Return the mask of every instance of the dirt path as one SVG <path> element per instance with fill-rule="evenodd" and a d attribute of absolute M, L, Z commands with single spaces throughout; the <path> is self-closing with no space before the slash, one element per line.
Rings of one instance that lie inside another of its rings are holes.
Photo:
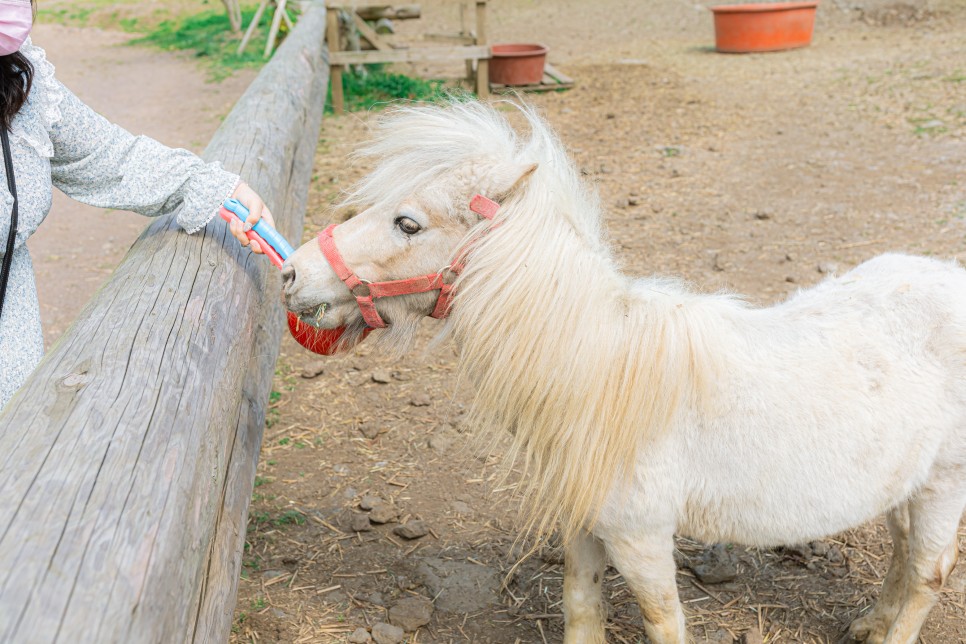
<path fill-rule="evenodd" d="M 200 152 L 249 81 L 251 73 L 240 74 L 216 85 L 206 82 L 205 73 L 187 56 L 156 51 L 150 48 L 125 46 L 129 35 L 114 32 L 39 24 L 33 32 L 33 42 L 44 48 L 57 69 L 58 78 L 98 112 L 132 132 L 146 134 L 166 144 Z M 52 211 L 29 243 L 36 270 L 46 346 L 56 340 L 110 273 L 148 222 L 145 218 L 131 213 L 92 208 L 71 200 L 55 190 Z"/>
<path fill-rule="evenodd" d="M 966 11 L 954 2 L 906 5 L 883 2 L 823 2 L 813 48 L 773 55 L 721 56 L 710 52 L 711 19 L 700 4 L 676 0 L 649 3 L 493 0 L 489 27 L 495 40 L 541 40 L 551 45 L 553 59 L 580 84 L 571 92 L 530 97 L 560 132 L 586 176 L 600 191 L 610 237 L 629 273 L 677 273 L 707 291 L 727 287 L 765 305 L 888 249 L 966 259 L 966 42 Z M 560 554 L 548 548 L 526 562 L 501 590 L 500 582 L 516 560 L 513 483 L 501 484 L 496 476 L 500 454 L 467 453 L 462 419 L 470 392 L 454 390 L 452 349 L 418 352 L 396 363 L 371 355 L 365 343 L 348 357 L 319 361 L 285 340 L 251 513 L 234 636 L 236 642 L 340 642 L 354 629 L 388 620 L 388 609 L 415 595 L 433 600 L 433 617 L 408 642 L 559 642 L 562 636 Z M 890 551 L 885 528 L 877 523 L 796 548 L 769 550 L 734 548 L 726 563 L 734 578 L 712 585 L 697 580 L 690 568 L 709 552 L 697 543 L 679 541 L 679 584 L 696 641 L 732 642 L 736 634 L 761 627 L 768 642 L 837 642 L 851 619 L 867 610 L 876 596 Z M 366 134 L 366 115 L 352 115 L 325 123 L 307 228 L 317 229 L 333 217 L 328 202 L 367 168 L 351 166 L 345 156 Z M 923 642 L 966 642 L 962 565 L 926 625 Z M 611 640 L 641 642 L 641 616 L 620 576 L 610 569 L 606 585 Z M 404 25 L 409 34 L 452 29 L 457 13 L 444 1 L 423 0 L 423 20 Z M 396 519 L 361 532 L 364 497 L 371 494 L 391 503 Z M 409 542 L 392 530 L 410 517 L 423 519 L 433 532 Z"/>

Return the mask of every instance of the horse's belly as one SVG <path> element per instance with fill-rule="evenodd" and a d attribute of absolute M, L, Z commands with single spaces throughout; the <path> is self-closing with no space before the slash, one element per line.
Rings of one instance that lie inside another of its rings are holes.
<path fill-rule="evenodd" d="M 697 485 L 685 485 L 678 517 L 678 532 L 706 541 L 724 541 L 763 546 L 798 543 L 833 534 L 872 519 L 907 498 L 928 479 L 946 431 L 938 427 L 922 427 L 910 435 L 897 432 L 881 437 L 887 444 L 875 446 L 849 441 L 835 445 L 793 446 L 785 450 L 774 449 L 757 454 L 738 454 L 729 468 L 717 468 L 717 476 L 700 475 Z M 715 472 L 710 463 L 703 472 Z"/>

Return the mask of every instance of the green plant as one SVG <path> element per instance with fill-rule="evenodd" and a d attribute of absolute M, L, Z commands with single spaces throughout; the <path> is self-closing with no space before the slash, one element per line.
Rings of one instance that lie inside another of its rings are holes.
<path fill-rule="evenodd" d="M 346 111 L 367 110 L 384 106 L 395 101 L 405 100 L 412 101 L 437 101 L 449 95 L 444 89 L 442 80 L 429 80 L 411 77 L 400 74 L 386 72 L 381 65 L 367 66 L 367 73 L 363 75 L 352 73 L 343 74 L 342 80 Z M 331 87 L 326 102 L 326 111 L 331 113 Z"/>
<path fill-rule="evenodd" d="M 236 52 L 241 38 L 231 31 L 229 20 L 224 11 L 209 10 L 185 17 L 165 20 L 139 38 L 132 40 L 131 44 L 149 44 L 168 50 L 190 51 L 209 65 L 212 78 L 216 81 L 226 77 L 236 70 L 244 68 L 259 68 L 266 62 L 263 56 L 267 35 L 263 17 L 262 27 L 255 34 L 241 55 Z M 243 22 L 247 25 L 254 15 L 254 7 L 243 10 Z M 284 24 L 280 34 L 285 32 Z"/>
<path fill-rule="evenodd" d="M 286 510 L 275 520 L 272 522 L 277 526 L 281 526 L 286 524 L 297 525 L 303 525 L 306 519 L 304 514 L 296 510 Z"/>

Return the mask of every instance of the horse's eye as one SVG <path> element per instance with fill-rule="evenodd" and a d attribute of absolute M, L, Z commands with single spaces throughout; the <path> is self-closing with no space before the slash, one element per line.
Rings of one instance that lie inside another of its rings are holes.
<path fill-rule="evenodd" d="M 421 226 L 414 220 L 408 217 L 401 216 L 396 218 L 395 223 L 398 228 L 404 233 L 408 235 L 413 235 L 417 233 L 421 230 Z"/>

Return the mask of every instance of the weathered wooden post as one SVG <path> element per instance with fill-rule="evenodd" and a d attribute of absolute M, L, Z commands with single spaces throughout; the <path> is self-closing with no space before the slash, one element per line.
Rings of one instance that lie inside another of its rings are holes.
<path fill-rule="evenodd" d="M 265 260 L 240 248 L 217 217 L 203 232 L 188 237 L 168 218 L 147 227 L 114 273 L 0 416 L 0 642 L 157 643 L 225 641 L 230 630 L 255 468 L 284 317 L 279 303 L 279 272 Z M 328 82 L 324 4 L 310 1 L 300 21 L 215 134 L 204 156 L 240 173 L 266 199 L 283 234 L 298 243 Z"/>

